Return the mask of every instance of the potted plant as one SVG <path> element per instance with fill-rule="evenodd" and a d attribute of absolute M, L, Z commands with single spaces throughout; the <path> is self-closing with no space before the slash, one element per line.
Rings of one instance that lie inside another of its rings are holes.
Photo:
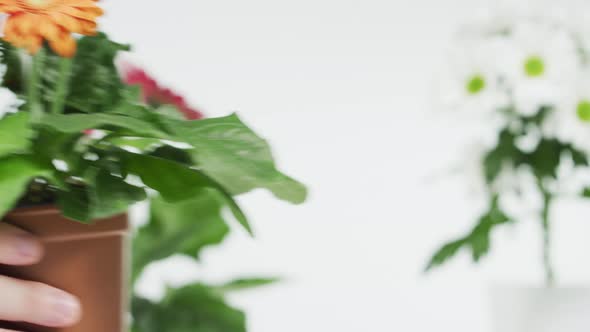
<path fill-rule="evenodd" d="M 0 2 L 0 12 L 7 14 L 2 44 L 2 86 L 0 90 L 0 213 L 6 221 L 38 234 L 46 244 L 46 254 L 43 262 L 31 267 L 0 267 L 2 273 L 44 282 L 64 289 L 80 298 L 85 313 L 79 325 L 61 331 L 125 331 L 127 327 L 127 282 L 133 265 L 135 278 L 146 264 L 175 252 L 196 255 L 202 246 L 219 242 L 227 232 L 225 218 L 235 219 L 251 234 L 252 228 L 233 196 L 259 188 L 267 189 L 280 199 L 299 204 L 305 200 L 306 188 L 277 170 L 267 143 L 246 126 L 237 115 L 204 119 L 174 94 L 168 93 L 152 100 L 141 86 L 124 83 L 115 60 L 120 52 L 129 50 L 129 46 L 114 42 L 97 30 L 96 19 L 103 13 L 97 2 L 89 0 L 67 0 L 15 1 Z M 128 231 L 126 212 L 133 203 L 153 200 L 153 218 L 136 236 L 142 240 L 134 243 L 134 262 L 129 262 L 126 242 Z M 31 332 L 57 330 L 11 323 L 0 323 L 0 328 L 24 329 Z M 136 310 L 135 325 L 145 321 L 146 310 Z M 194 287 L 184 296 L 210 294 Z M 140 327 L 146 331 L 148 324 Z"/>
<path fill-rule="evenodd" d="M 543 267 L 545 284 L 537 287 L 515 285 L 495 287 L 491 295 L 495 331 L 554 331 L 559 328 L 571 331 L 587 331 L 590 327 L 585 313 L 590 302 L 590 292 L 585 288 L 559 287 L 553 262 L 552 245 L 552 206 L 561 197 L 588 197 L 587 182 L 581 174 L 589 170 L 590 136 L 590 111 L 588 46 L 586 38 L 568 22 L 545 16 L 499 15 L 488 20 L 465 27 L 459 35 L 453 59 L 453 74 L 445 86 L 445 100 L 475 133 L 469 141 L 472 148 L 465 163 L 465 174 L 475 174 L 473 180 L 479 183 L 489 202 L 486 210 L 469 232 L 442 246 L 433 256 L 427 266 L 427 270 L 439 267 L 463 250 L 468 251 L 476 263 L 485 257 L 492 245 L 491 235 L 496 229 L 523 222 L 533 216 L 537 220 L 542 250 L 539 256 Z"/>

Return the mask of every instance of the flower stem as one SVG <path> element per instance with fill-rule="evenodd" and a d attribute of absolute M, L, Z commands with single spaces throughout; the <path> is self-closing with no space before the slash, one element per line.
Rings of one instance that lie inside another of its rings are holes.
<path fill-rule="evenodd" d="M 547 287 L 553 287 L 555 283 L 555 275 L 551 255 L 551 236 L 550 213 L 550 206 L 552 202 L 552 196 L 541 184 L 540 186 L 543 196 L 543 207 L 541 217 L 542 217 L 543 251 L 543 263 L 545 274 L 545 282 Z"/>
<path fill-rule="evenodd" d="M 60 61 L 59 75 L 58 80 L 56 83 L 56 88 L 53 102 L 51 112 L 53 114 L 59 114 L 63 113 L 65 102 L 66 95 L 68 94 L 68 89 L 70 78 L 72 62 L 71 58 L 62 58 Z"/>
<path fill-rule="evenodd" d="M 42 107 L 39 94 L 40 89 L 41 71 L 42 71 L 45 57 L 45 52 L 42 47 L 32 58 L 32 64 L 29 76 L 28 83 L 28 90 L 29 110 L 33 119 L 37 120 L 41 118 L 43 110 Z"/>

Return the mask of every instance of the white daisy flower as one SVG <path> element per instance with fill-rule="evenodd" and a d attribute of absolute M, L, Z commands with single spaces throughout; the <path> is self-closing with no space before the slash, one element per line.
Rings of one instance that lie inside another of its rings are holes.
<path fill-rule="evenodd" d="M 507 85 L 511 88 L 514 101 L 515 110 L 522 115 L 528 116 L 536 114 L 542 106 L 556 105 L 574 85 L 579 70 L 581 66 L 581 59 L 578 52 L 577 45 L 571 33 L 567 30 L 557 25 L 532 21 L 526 21 L 515 25 L 508 38 L 512 44 L 510 50 L 504 54 L 500 62 L 504 69 Z"/>
<path fill-rule="evenodd" d="M 565 143 L 571 143 L 574 147 L 590 154 L 590 68 L 579 73 L 577 83 L 569 92 L 555 107 L 543 124 L 543 129 L 545 137 L 554 137 Z"/>
<path fill-rule="evenodd" d="M 502 90 L 499 79 L 499 73 L 495 65 L 494 59 L 501 46 L 497 40 L 488 39 L 479 41 L 459 42 L 464 45 L 451 51 L 451 65 L 447 67 L 447 72 L 442 79 L 440 98 L 444 108 L 455 113 L 457 117 L 467 122 L 465 127 L 472 128 L 477 135 L 474 139 L 480 139 L 487 146 L 493 145 L 497 138 L 498 131 L 506 124 L 506 120 L 500 110 L 507 107 L 509 101 L 507 93 Z"/>

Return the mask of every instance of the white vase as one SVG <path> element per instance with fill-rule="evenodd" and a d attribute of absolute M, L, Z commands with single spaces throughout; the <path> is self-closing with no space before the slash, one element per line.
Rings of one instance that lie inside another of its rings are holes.
<path fill-rule="evenodd" d="M 493 287 L 490 295 L 491 303 L 493 332 L 590 332 L 590 288 L 540 288 L 508 286 Z"/>

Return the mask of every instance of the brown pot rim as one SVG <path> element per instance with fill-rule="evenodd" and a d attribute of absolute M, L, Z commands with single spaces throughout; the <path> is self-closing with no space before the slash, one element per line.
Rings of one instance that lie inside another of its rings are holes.
<path fill-rule="evenodd" d="M 82 240 L 86 238 L 92 238 L 116 235 L 125 235 L 129 229 L 129 224 L 126 218 L 121 219 L 120 216 L 125 214 L 116 215 L 108 218 L 95 220 L 91 223 L 83 223 L 68 219 L 62 216 L 61 210 L 55 204 L 47 204 L 38 206 L 26 207 L 19 207 L 12 210 L 3 218 L 5 222 L 16 225 L 38 236 L 47 241 Z"/>

